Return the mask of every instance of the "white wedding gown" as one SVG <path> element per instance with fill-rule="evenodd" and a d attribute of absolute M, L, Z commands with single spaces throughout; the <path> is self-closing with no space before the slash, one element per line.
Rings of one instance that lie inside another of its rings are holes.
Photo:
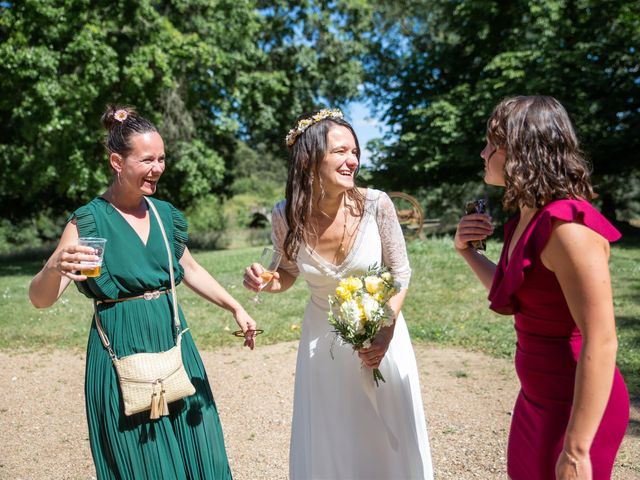
<path fill-rule="evenodd" d="M 333 294 L 340 278 L 362 274 L 374 263 L 385 264 L 405 289 L 408 285 L 410 272 L 404 241 L 393 204 L 387 195 L 380 191 L 367 189 L 365 209 L 352 249 L 341 265 L 332 265 L 304 244 L 300 247 L 296 262 L 282 261 L 281 268 L 296 276 L 302 276 L 309 286 L 311 297 L 305 311 L 296 365 L 294 403 L 290 449 L 290 480 L 376 480 L 433 479 L 430 450 L 415 358 L 406 324 L 401 313 L 397 318 L 394 336 L 379 368 L 386 381 L 376 388 L 370 369 L 363 367 L 359 358 L 349 345 L 334 344 L 335 335 L 328 321 L 328 296 Z M 283 201 L 274 208 L 272 220 L 274 248 L 281 251 L 287 230 Z"/>

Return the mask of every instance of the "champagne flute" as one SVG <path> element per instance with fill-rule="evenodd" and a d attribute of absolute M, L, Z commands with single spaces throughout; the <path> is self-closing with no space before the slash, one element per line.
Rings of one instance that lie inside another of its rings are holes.
<path fill-rule="evenodd" d="M 262 283 L 261 289 L 267 286 L 273 278 L 274 274 L 277 270 L 281 260 L 282 255 L 271 248 L 264 248 L 261 255 L 259 263 L 264 269 L 260 276 Z M 252 301 L 256 303 L 261 303 L 259 293 L 258 291 Z"/>

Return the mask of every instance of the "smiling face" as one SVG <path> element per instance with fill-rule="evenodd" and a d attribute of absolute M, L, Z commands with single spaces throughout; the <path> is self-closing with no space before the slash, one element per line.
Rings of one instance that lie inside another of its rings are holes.
<path fill-rule="evenodd" d="M 358 148 L 354 137 L 350 130 L 346 127 L 338 125 L 334 125 L 329 130 L 327 134 L 327 152 L 319 167 L 319 175 L 322 180 L 322 185 L 325 192 L 332 194 L 337 194 L 354 188 L 355 184 L 354 177 L 359 164 L 358 155 Z"/>
<path fill-rule="evenodd" d="M 485 171 L 484 178 L 485 183 L 496 186 L 505 186 L 504 168 L 506 159 L 506 151 L 501 147 L 496 147 L 487 141 L 486 145 L 480 154 L 484 161 L 484 167 Z"/>
<path fill-rule="evenodd" d="M 156 131 L 133 135 L 130 139 L 131 149 L 125 158 L 115 153 L 111 154 L 111 161 L 113 169 L 118 173 L 119 181 L 123 187 L 129 190 L 138 192 L 144 195 L 151 195 L 155 193 L 158 181 L 165 169 L 165 157 L 164 144 L 160 135 Z"/>

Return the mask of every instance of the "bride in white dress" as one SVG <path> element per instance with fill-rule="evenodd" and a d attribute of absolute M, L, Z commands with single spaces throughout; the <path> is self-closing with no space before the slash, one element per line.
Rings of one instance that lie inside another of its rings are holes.
<path fill-rule="evenodd" d="M 286 200 L 274 206 L 272 220 L 272 238 L 275 250 L 284 255 L 273 281 L 264 287 L 263 291 L 277 293 L 288 289 L 299 275 L 308 283 L 311 297 L 304 314 L 296 368 L 289 474 L 291 480 L 350 479 L 372 480 L 433 479 L 432 464 L 416 363 L 406 324 L 400 310 L 405 297 L 411 273 L 403 237 L 393 204 L 385 193 L 371 189 L 358 189 L 353 181 L 359 165 L 360 150 L 355 133 L 338 110 L 323 110 L 299 118 L 296 126 L 287 136 L 290 158 Z M 370 348 L 354 352 L 351 346 L 334 342 L 335 336 L 328 321 L 328 296 L 333 295 L 340 278 L 362 274 L 374 263 L 387 265 L 402 290 L 388 302 L 396 314 L 394 325 L 381 330 Z M 244 285 L 255 292 L 261 290 L 261 265 L 253 264 L 245 270 Z M 386 382 L 375 388 L 371 370 L 378 366 Z"/>

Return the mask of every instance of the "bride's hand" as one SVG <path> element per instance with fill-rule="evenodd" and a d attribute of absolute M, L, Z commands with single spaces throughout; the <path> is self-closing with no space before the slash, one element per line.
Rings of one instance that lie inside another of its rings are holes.
<path fill-rule="evenodd" d="M 255 292 L 263 291 L 264 283 L 260 275 L 265 271 L 264 267 L 258 263 L 254 263 L 245 269 L 243 280 L 243 286 L 248 289 Z M 273 277 L 269 284 L 269 291 L 275 291 L 279 289 L 280 283 L 279 284 L 280 275 L 277 271 L 273 273 Z"/>
<path fill-rule="evenodd" d="M 359 357 L 366 366 L 370 368 L 378 368 L 384 357 L 389 347 L 389 345 L 393 336 L 393 327 L 382 327 L 372 342 L 371 347 L 360 349 L 358 352 Z"/>

